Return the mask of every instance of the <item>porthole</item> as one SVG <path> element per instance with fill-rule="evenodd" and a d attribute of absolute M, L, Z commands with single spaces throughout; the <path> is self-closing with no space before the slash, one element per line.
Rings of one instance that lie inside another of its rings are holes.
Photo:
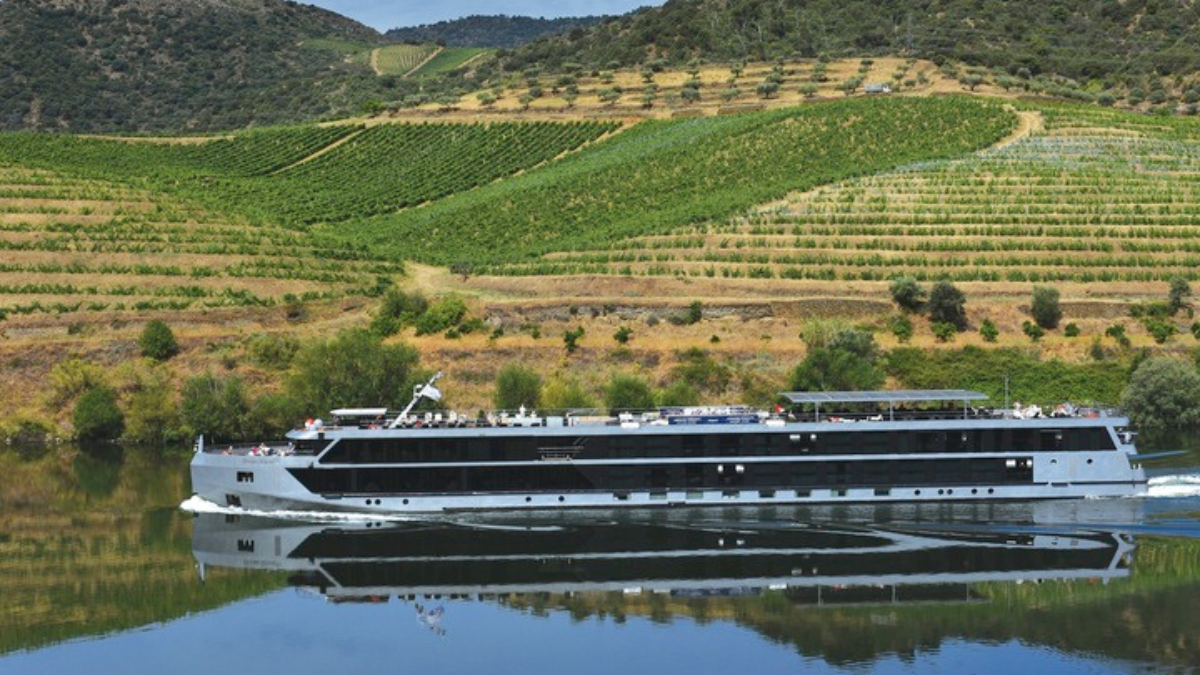
<path fill-rule="evenodd" d="M 947 489 L 947 493 L 948 495 L 952 495 L 953 493 L 953 489 Z"/>
<path fill-rule="evenodd" d="M 917 496 L 919 496 L 921 495 L 921 491 L 922 490 L 918 489 L 913 493 Z"/>
<path fill-rule="evenodd" d="M 405 505 L 408 505 L 409 503 L 409 499 L 406 498 L 405 500 L 404 498 L 402 503 Z"/>
<path fill-rule="evenodd" d="M 379 505 L 381 504 L 381 500 L 379 499 L 375 499 L 374 501 L 375 505 Z"/>
<path fill-rule="evenodd" d="M 1086 460 L 1086 462 L 1089 466 L 1090 465 L 1094 463 L 1094 460 L 1090 458 Z"/>
<path fill-rule="evenodd" d="M 994 494 L 994 490 L 993 488 L 989 488 L 988 490 L 988 494 Z"/>
<path fill-rule="evenodd" d="M 372 503 L 370 499 L 366 499 L 365 502 L 365 504 L 369 506 Z"/>
<path fill-rule="evenodd" d="M 558 500 L 560 503 L 565 501 L 565 497 L 560 495 L 558 498 Z"/>
<path fill-rule="evenodd" d="M 976 489 L 972 489 L 971 492 L 972 495 L 976 495 L 978 492 L 978 490 Z"/>
<path fill-rule="evenodd" d="M 533 500 L 532 499 L 530 496 L 526 496 L 525 498 L 525 502 L 528 503 L 529 503 Z"/>
<path fill-rule="evenodd" d="M 944 491 L 943 489 L 939 489 L 938 491 L 938 495 L 944 495 Z"/>

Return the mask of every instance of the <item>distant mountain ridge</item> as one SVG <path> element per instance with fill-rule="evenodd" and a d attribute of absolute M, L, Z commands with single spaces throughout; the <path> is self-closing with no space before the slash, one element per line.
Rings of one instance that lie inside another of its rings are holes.
<path fill-rule="evenodd" d="M 206 130 L 282 122 L 351 112 L 376 93 L 380 84 L 367 65 L 347 63 L 342 54 L 323 43 L 345 41 L 379 43 L 382 37 L 374 30 L 327 10 L 282 0 L 6 0 L 0 3 L 0 129 L 11 128 L 104 131 Z"/>
<path fill-rule="evenodd" d="M 605 16 L 592 16 L 549 19 L 520 16 L 494 15 L 472 15 L 463 18 L 410 27 L 393 28 L 384 34 L 388 39 L 401 42 L 436 42 L 445 46 L 462 47 L 512 48 L 525 44 L 539 38 L 567 33 L 575 29 L 587 28 L 609 18 Z"/>
<path fill-rule="evenodd" d="M 661 58 L 678 65 L 697 58 L 718 61 L 860 56 L 891 54 L 954 60 L 1008 69 L 1050 72 L 1081 79 L 1127 76 L 1194 74 L 1200 66 L 1200 0 L 1134 0 L 1083 2 L 1076 0 L 670 0 L 660 7 L 644 8 L 565 35 L 540 39 L 505 56 L 501 65 L 512 72 L 534 65 L 555 69 L 568 62 L 598 67 L 629 66 Z"/>

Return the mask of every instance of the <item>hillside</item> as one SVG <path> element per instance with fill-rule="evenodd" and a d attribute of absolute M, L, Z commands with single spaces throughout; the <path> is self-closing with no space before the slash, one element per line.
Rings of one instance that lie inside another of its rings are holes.
<path fill-rule="evenodd" d="M 495 15 L 473 15 L 462 18 L 409 27 L 399 27 L 387 31 L 384 37 L 398 42 L 423 43 L 431 42 L 452 47 L 512 48 L 525 44 L 539 38 L 562 34 L 597 24 L 606 18 L 601 16 L 572 17 L 551 19 L 517 16 Z"/>
<path fill-rule="evenodd" d="M 1152 75 L 1193 75 L 1200 64 L 1200 15 L 1193 0 L 1127 0 L 1123 2 L 1082 3 L 1071 0 L 903 0 L 876 2 L 869 0 L 739 0 L 671 0 L 661 7 L 640 10 L 564 36 L 542 39 L 513 51 L 502 59 L 509 71 L 520 71 L 535 64 L 554 69 L 572 62 L 594 67 L 638 64 L 661 58 L 680 64 L 699 57 L 710 61 L 763 60 L 798 57 L 900 54 L 922 58 L 947 59 L 1006 69 L 1015 74 L 1024 67 L 1033 73 L 1052 72 L 1076 79 L 1137 78 Z"/>
<path fill-rule="evenodd" d="M 377 32 L 326 10 L 282 0 L 8 0 L 0 3 L 0 128 L 84 131 L 136 131 L 225 129 L 352 113 L 368 100 L 388 97 L 387 81 L 376 78 L 366 64 L 348 62 L 335 46 L 339 43 L 379 43 Z"/>

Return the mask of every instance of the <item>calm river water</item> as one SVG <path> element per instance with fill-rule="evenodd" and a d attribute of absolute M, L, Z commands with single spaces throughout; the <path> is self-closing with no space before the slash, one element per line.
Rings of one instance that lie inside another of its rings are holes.
<path fill-rule="evenodd" d="M 0 452 L 0 673 L 380 673 L 833 673 L 1188 673 L 1200 671 L 1200 451 L 1156 468 L 1149 498 L 1033 504 L 693 510 L 435 521 L 281 517 L 229 512 L 188 500 L 187 454 L 129 450 L 101 460 L 55 450 L 23 454 L 6 449 Z"/>

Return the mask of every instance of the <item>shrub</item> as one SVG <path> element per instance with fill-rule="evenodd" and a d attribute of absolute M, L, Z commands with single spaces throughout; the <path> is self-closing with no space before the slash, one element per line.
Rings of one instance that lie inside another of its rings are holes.
<path fill-rule="evenodd" d="M 1000 331 L 990 319 L 984 319 L 981 323 L 979 331 L 983 338 L 987 342 L 996 342 Z"/>
<path fill-rule="evenodd" d="M 372 320 L 370 327 L 373 332 L 385 337 L 395 334 L 405 327 L 416 323 L 419 318 L 429 309 L 429 303 L 423 295 L 417 292 L 409 293 L 393 288 L 386 293 L 377 314 Z"/>
<path fill-rule="evenodd" d="M 933 286 L 927 303 L 927 307 L 930 318 L 933 322 L 947 323 L 953 325 L 958 331 L 965 330 L 967 323 L 965 311 L 965 296 L 958 288 L 948 281 L 939 281 Z"/>
<path fill-rule="evenodd" d="M 160 445 L 179 436 L 181 432 L 180 425 L 180 412 L 173 387 L 167 373 L 159 368 L 139 378 L 135 390 L 129 397 L 124 440 L 134 443 L 153 445 Z"/>
<path fill-rule="evenodd" d="M 714 360 L 708 353 L 701 349 L 693 347 L 689 349 L 675 353 L 680 362 L 672 371 L 673 377 L 684 382 L 693 388 L 719 394 L 726 390 L 732 378 L 732 373 L 729 367 Z"/>
<path fill-rule="evenodd" d="M 418 317 L 415 322 L 417 336 L 443 332 L 455 327 L 463 320 L 467 313 L 467 308 L 462 299 L 455 295 L 450 295 L 429 306 L 427 310 Z"/>
<path fill-rule="evenodd" d="M 622 345 L 624 345 L 628 343 L 632 335 L 632 331 L 629 327 L 622 326 L 614 333 L 613 337 L 615 341 Z"/>
<path fill-rule="evenodd" d="M 565 331 L 563 335 L 564 346 L 568 354 L 573 354 L 578 348 L 578 341 L 584 336 L 585 332 L 583 326 L 579 326 L 574 329 Z"/>
<path fill-rule="evenodd" d="M 250 338 L 246 345 L 247 352 L 254 363 L 261 366 L 277 370 L 283 370 L 290 366 L 294 357 L 300 346 L 299 340 L 291 335 L 283 334 L 259 333 Z"/>
<path fill-rule="evenodd" d="M 914 326 L 910 318 L 904 315 L 899 315 L 888 319 L 888 328 L 897 338 L 902 343 L 906 343 L 914 336 Z"/>
<path fill-rule="evenodd" d="M 96 387 L 83 393 L 76 403 L 72 417 L 72 422 L 78 439 L 82 441 L 91 441 L 112 440 L 117 438 L 124 432 L 124 416 L 117 404 L 115 391 L 106 387 Z"/>
<path fill-rule="evenodd" d="M 1151 432 L 1158 432 L 1200 424 L 1200 375 L 1192 365 L 1178 360 L 1162 358 L 1148 359 L 1136 369 L 1121 396 L 1121 406 L 1138 428 Z"/>
<path fill-rule="evenodd" d="M 56 364 L 50 371 L 48 377 L 48 388 L 51 402 L 57 405 L 61 405 L 73 398 L 91 389 L 102 387 L 105 383 L 104 373 L 100 367 L 78 358 L 71 358 Z"/>
<path fill-rule="evenodd" d="M 1035 286 L 1033 290 L 1031 313 L 1037 326 L 1046 329 L 1053 329 L 1057 327 L 1062 317 L 1062 312 L 1059 301 L 1060 295 L 1058 290 L 1050 287 L 1040 286 Z"/>
<path fill-rule="evenodd" d="M 680 313 L 672 315 L 668 320 L 674 325 L 693 325 L 699 322 L 703 317 L 703 306 L 701 302 L 697 300 L 692 302 L 687 308 Z"/>
<path fill-rule="evenodd" d="M 541 377 L 534 371 L 519 364 L 508 364 L 501 369 L 497 376 L 494 403 L 497 409 L 504 410 L 515 410 L 523 406 L 531 409 L 536 407 L 539 403 L 542 385 Z"/>
<path fill-rule="evenodd" d="M 1178 277 L 1172 277 L 1169 282 L 1168 302 L 1172 311 L 1172 315 L 1176 313 L 1186 305 L 1191 293 L 1190 285 L 1185 279 Z"/>
<path fill-rule="evenodd" d="M 797 391 L 868 390 L 877 388 L 884 382 L 884 373 L 876 364 L 877 347 L 870 333 L 852 329 L 841 332 L 828 342 L 828 346 L 812 349 L 803 361 L 794 368 L 788 386 Z"/>
<path fill-rule="evenodd" d="M 889 287 L 893 299 L 901 309 L 913 312 L 919 311 L 926 301 L 925 290 L 916 280 L 910 277 L 902 277 L 893 281 Z"/>
<path fill-rule="evenodd" d="M 1022 325 L 1022 330 L 1032 341 L 1037 342 L 1045 335 L 1044 329 L 1039 325 L 1033 322 L 1025 321 Z"/>
<path fill-rule="evenodd" d="M 1131 346 L 1131 342 L 1126 334 L 1124 324 L 1115 324 L 1108 327 L 1105 331 L 1105 335 L 1112 338 L 1123 348 L 1128 348 Z"/>
<path fill-rule="evenodd" d="M 1152 319 L 1145 322 L 1145 327 L 1157 344 L 1163 344 L 1178 331 L 1172 323 L 1158 319 Z"/>
<path fill-rule="evenodd" d="M 614 376 L 604 390 L 604 398 L 606 407 L 613 413 L 634 410 L 644 410 L 653 408 L 655 403 L 653 395 L 649 386 L 644 380 L 634 375 L 619 374 Z"/>
<path fill-rule="evenodd" d="M 160 361 L 168 360 L 178 352 L 178 344 L 169 326 L 161 320 L 151 320 L 144 328 L 139 338 L 139 345 L 143 356 Z"/>
<path fill-rule="evenodd" d="M 940 342 L 951 342 L 958 331 L 957 327 L 953 324 L 948 322 L 933 322 L 931 325 L 931 330 L 935 337 Z"/>
<path fill-rule="evenodd" d="M 541 406 L 546 409 L 555 410 L 587 409 L 595 407 L 595 402 L 584 390 L 577 380 L 573 379 L 552 378 L 543 386 L 541 394 Z"/>
<path fill-rule="evenodd" d="M 1074 323 L 1068 323 L 1064 328 L 1064 334 L 1066 337 L 1073 338 L 1079 336 L 1081 332 L 1078 326 Z"/>

